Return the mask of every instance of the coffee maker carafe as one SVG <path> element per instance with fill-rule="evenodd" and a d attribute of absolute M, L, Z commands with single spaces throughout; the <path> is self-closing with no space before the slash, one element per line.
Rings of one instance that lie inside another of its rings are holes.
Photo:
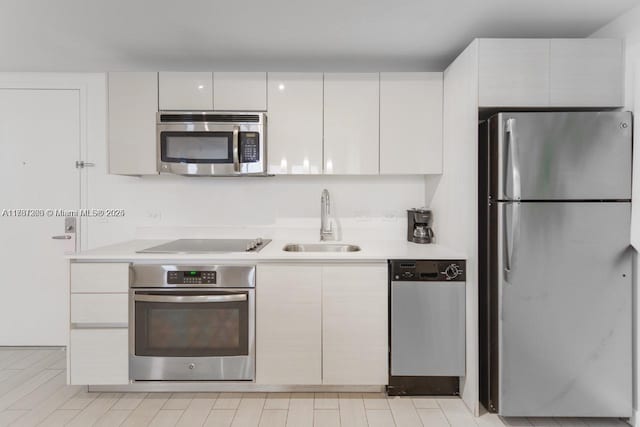
<path fill-rule="evenodd" d="M 424 244 L 433 242 L 435 236 L 431 227 L 432 219 L 432 211 L 422 208 L 417 208 L 407 210 L 408 216 L 407 241 Z"/>

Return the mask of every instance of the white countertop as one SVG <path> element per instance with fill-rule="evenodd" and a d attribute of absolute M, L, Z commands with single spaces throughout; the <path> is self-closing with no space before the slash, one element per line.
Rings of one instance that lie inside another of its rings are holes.
<path fill-rule="evenodd" d="M 405 241 L 343 241 L 326 243 L 354 244 L 361 247 L 361 251 L 355 252 L 287 252 L 282 250 L 287 243 L 317 244 L 317 241 L 301 241 L 273 240 L 259 252 L 239 253 L 177 254 L 154 254 L 136 253 L 136 251 L 168 242 L 175 239 L 148 240 L 133 240 L 67 255 L 68 259 L 75 261 L 121 262 L 152 261 L 177 261 L 181 262 L 196 261 L 263 262 L 316 262 L 320 261 L 343 262 L 366 262 L 385 261 L 391 259 L 466 259 L 465 255 L 459 252 L 437 244 L 418 244 Z"/>

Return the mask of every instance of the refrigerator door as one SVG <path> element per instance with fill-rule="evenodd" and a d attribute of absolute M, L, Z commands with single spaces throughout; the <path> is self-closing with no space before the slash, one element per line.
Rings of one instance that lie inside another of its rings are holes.
<path fill-rule="evenodd" d="M 497 255 L 496 277 L 492 281 L 498 288 L 499 413 L 504 416 L 630 417 L 632 413 L 632 317 L 631 252 L 629 244 L 630 202 L 593 203 L 573 202 L 534 202 L 512 203 L 494 203 L 490 213 L 497 216 Z"/>
<path fill-rule="evenodd" d="M 518 113 L 498 113 L 490 119 L 492 171 L 490 194 L 494 200 L 627 200 L 631 198 L 632 115 L 628 112 L 552 112 Z"/>

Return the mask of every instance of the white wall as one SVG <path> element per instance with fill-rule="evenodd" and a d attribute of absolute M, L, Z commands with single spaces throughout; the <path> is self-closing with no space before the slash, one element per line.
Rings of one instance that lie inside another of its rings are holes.
<path fill-rule="evenodd" d="M 591 37 L 603 37 L 620 38 L 625 40 L 625 55 L 626 59 L 625 72 L 625 109 L 633 111 L 636 115 L 634 129 L 634 138 L 635 144 L 633 164 L 632 207 L 631 242 L 636 249 L 640 248 L 640 155 L 637 144 L 640 140 L 640 124 L 637 119 L 640 112 L 640 6 L 637 6 L 595 32 Z M 634 351 L 634 403 L 635 415 L 631 425 L 640 426 L 640 395 L 638 387 L 640 380 L 639 372 L 640 338 L 640 322 L 638 316 L 638 308 L 640 304 L 640 297 L 638 291 L 638 285 L 640 278 L 637 273 L 640 271 L 637 254 L 634 259 L 634 336 L 635 340 Z"/>
<path fill-rule="evenodd" d="M 137 227 L 224 226 L 268 225 L 282 218 L 317 218 L 317 222 L 310 222 L 319 229 L 320 197 L 323 187 L 331 192 L 333 213 L 340 219 L 371 217 L 405 220 L 407 208 L 424 206 L 426 184 L 438 177 L 406 176 L 285 176 L 262 178 L 203 178 L 168 175 L 139 177 L 114 176 L 107 173 L 107 155 L 106 136 L 91 138 L 88 142 L 88 154 L 86 160 L 96 164 L 96 168 L 88 168 L 88 193 L 83 207 L 125 209 L 124 218 L 90 219 L 85 223 L 83 243 L 85 249 L 134 238 Z M 95 103 L 106 107 L 106 93 L 102 91 L 91 95 Z M 95 134 L 105 135 L 105 120 L 93 124 L 100 129 Z M 398 239 L 405 238 L 404 234 L 398 232 Z M 106 119 L 106 108 L 101 114 Z"/>

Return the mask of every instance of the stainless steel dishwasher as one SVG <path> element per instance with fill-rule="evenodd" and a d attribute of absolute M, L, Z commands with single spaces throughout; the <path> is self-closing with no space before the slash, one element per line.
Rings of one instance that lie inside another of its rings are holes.
<path fill-rule="evenodd" d="M 389 262 L 390 304 L 390 376 L 387 391 L 389 395 L 452 395 L 459 394 L 459 377 L 465 376 L 465 260 L 393 260 Z"/>

